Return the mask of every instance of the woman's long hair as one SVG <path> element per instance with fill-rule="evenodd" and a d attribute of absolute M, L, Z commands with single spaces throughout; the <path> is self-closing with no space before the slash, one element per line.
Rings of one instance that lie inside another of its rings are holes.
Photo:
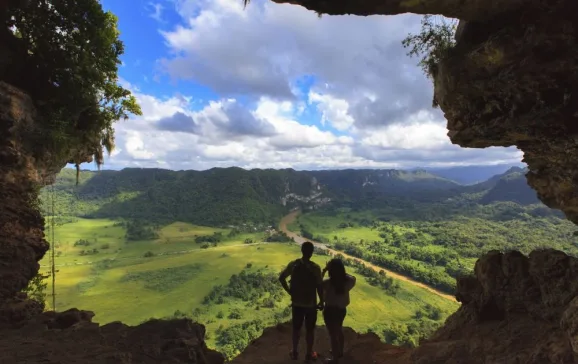
<path fill-rule="evenodd" d="M 337 295 L 338 294 L 344 294 L 345 292 L 346 275 L 345 268 L 343 262 L 339 259 L 335 258 L 330 261 L 328 265 L 328 271 L 331 285 L 332 285 Z"/>

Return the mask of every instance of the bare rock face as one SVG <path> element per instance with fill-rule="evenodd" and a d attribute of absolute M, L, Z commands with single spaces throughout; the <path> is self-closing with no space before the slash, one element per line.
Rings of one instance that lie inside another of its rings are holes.
<path fill-rule="evenodd" d="M 84 155 L 81 150 L 75 151 L 71 150 L 69 156 L 56 156 L 51 154 L 51 145 L 33 144 L 34 137 L 42 133 L 38 129 L 40 119 L 33 102 L 30 97 L 19 89 L 0 80 L 0 324 L 27 318 L 41 312 L 41 307 L 17 295 L 38 272 L 40 260 L 48 249 L 48 244 L 44 238 L 44 220 L 40 214 L 38 202 L 38 191 L 41 186 L 53 183 L 56 175 L 66 164 L 69 158 L 74 155 Z"/>
<path fill-rule="evenodd" d="M 130 327 L 120 323 L 112 323 L 101 327 L 97 324 L 91 322 L 92 312 L 73 309 L 62 313 L 47 312 L 37 316 L 15 329 L 7 329 L 0 331 L 0 363 L 14 363 L 12 364 L 45 362 L 55 363 L 112 364 L 155 363 L 220 364 L 224 363 L 224 356 L 207 348 L 204 341 L 205 327 L 187 319 L 166 321 L 162 320 L 152 320 L 135 327 Z"/>
<path fill-rule="evenodd" d="M 578 170 L 574 161 L 578 155 L 578 3 L 571 1 L 555 1 L 547 6 L 526 9 L 512 14 L 504 14 L 491 21 L 463 22 L 456 46 L 441 64 L 435 78 L 435 98 L 444 112 L 448 122 L 449 135 L 452 142 L 464 147 L 483 148 L 491 146 L 516 146 L 524 152 L 524 160 L 529 166 L 527 177 L 530 186 L 538 192 L 538 196 L 547 206 L 563 210 L 569 219 L 578 224 L 578 187 L 576 181 Z"/>
<path fill-rule="evenodd" d="M 528 4 L 528 1 L 522 0 L 434 0 L 427 1 L 407 0 L 341 0 L 337 1 L 323 0 L 271 0 L 276 3 L 283 3 L 299 5 L 322 14 L 335 15 L 351 14 L 364 16 L 373 15 L 393 15 L 406 13 L 425 14 L 439 14 L 448 17 L 457 18 L 467 20 L 492 19 L 495 15 L 511 10 L 517 9 Z"/>
<path fill-rule="evenodd" d="M 25 322 L 43 311 L 44 307 L 39 302 L 28 299 L 26 293 L 20 293 L 6 299 L 0 305 L 0 328 L 6 326 L 10 326 L 15 323 Z"/>
<path fill-rule="evenodd" d="M 50 171 L 38 167 L 35 162 L 25 150 L 24 143 L 19 136 L 21 131 L 31 127 L 36 117 L 35 109 L 29 97 L 17 89 L 0 81 L 0 322 L 20 316 L 14 310 L 29 308 L 16 294 L 23 289 L 39 269 L 38 262 L 49 247 L 43 236 L 44 221 L 36 205 L 37 188 L 45 173 L 57 172 L 57 168 Z M 10 318 L 4 314 L 10 312 Z"/>
<path fill-rule="evenodd" d="M 479 259 L 475 267 L 475 276 L 459 279 L 457 297 L 462 303 L 460 309 L 448 318 L 444 326 L 435 333 L 432 338 L 412 351 L 410 363 L 485 363 L 566 364 L 578 362 L 578 279 L 578 260 L 559 251 L 545 250 L 532 252 L 528 258 L 518 252 L 501 253 L 493 251 Z"/>

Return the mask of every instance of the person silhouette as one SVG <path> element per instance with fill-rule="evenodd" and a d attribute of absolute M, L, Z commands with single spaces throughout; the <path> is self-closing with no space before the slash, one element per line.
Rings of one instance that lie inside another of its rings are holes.
<path fill-rule="evenodd" d="M 313 351 L 315 328 L 317 320 L 317 309 L 323 309 L 322 275 L 321 269 L 319 265 L 311 261 L 314 249 L 313 243 L 306 241 L 301 246 L 302 257 L 289 263 L 285 269 L 280 274 L 279 279 L 286 292 L 291 296 L 292 318 L 292 349 L 289 356 L 294 360 L 298 360 L 298 346 L 300 338 L 300 332 L 304 322 L 305 323 L 306 337 L 306 351 L 305 360 L 308 362 L 317 359 L 317 353 Z M 287 284 L 287 278 L 291 276 L 290 285 Z M 317 301 L 317 295 L 319 298 L 319 304 Z"/>
<path fill-rule="evenodd" d="M 328 363 L 338 363 L 339 358 L 343 357 L 344 349 L 344 344 L 343 323 L 347 312 L 346 308 L 350 302 L 350 297 L 349 292 L 355 285 L 356 281 L 355 277 L 347 274 L 343 263 L 340 259 L 334 258 L 328 262 L 322 272 L 322 276 L 329 271 L 329 279 L 325 279 L 322 284 L 325 304 L 323 311 L 323 316 L 330 339 L 332 358 Z"/>

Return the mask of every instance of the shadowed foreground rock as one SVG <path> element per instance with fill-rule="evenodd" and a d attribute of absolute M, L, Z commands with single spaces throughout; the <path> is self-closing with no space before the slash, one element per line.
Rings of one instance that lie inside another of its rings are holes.
<path fill-rule="evenodd" d="M 559 251 L 545 250 L 532 252 L 528 258 L 518 252 L 501 253 L 491 252 L 479 259 L 475 267 L 475 277 L 469 277 L 458 280 L 457 298 L 463 303 L 460 309 L 447 319 L 445 324 L 427 343 L 423 343 L 411 353 L 409 363 L 457 363 L 480 364 L 484 363 L 503 364 L 515 363 L 534 364 L 545 364 L 549 363 L 566 364 L 578 362 L 578 277 L 578 260 Z"/>
<path fill-rule="evenodd" d="M 289 351 L 291 347 L 291 323 L 285 323 L 264 330 L 263 335 L 254 341 L 237 357 L 233 360 L 231 364 L 290 364 L 297 363 L 289 358 Z M 391 363 L 408 353 L 409 349 L 394 346 L 382 343 L 377 335 L 371 333 L 367 334 L 358 334 L 347 326 L 344 330 L 345 342 L 344 358 L 340 360 L 340 364 L 358 364 Z M 330 348 L 328 335 L 324 327 L 318 326 L 316 330 L 315 349 L 319 354 L 320 358 L 329 357 Z M 303 331 L 300 350 L 300 359 L 302 359 L 305 352 L 305 340 Z"/>
<path fill-rule="evenodd" d="M 0 363 L 41 363 L 92 364 L 177 363 L 200 364 L 221 364 L 225 361 L 222 355 L 207 348 L 204 341 L 205 327 L 187 319 L 177 320 L 152 320 L 135 327 L 130 327 L 120 323 L 112 323 L 102 326 L 91 322 L 92 312 L 72 309 L 62 313 L 48 312 L 38 316 L 17 328 L 7 329 L 0 331 Z"/>
<path fill-rule="evenodd" d="M 34 303 L 26 303 L 17 295 L 37 273 L 39 268 L 38 262 L 48 249 L 48 244 L 44 239 L 44 221 L 35 202 L 38 194 L 37 188 L 45 178 L 45 173 L 56 174 L 61 165 L 48 172 L 51 168 L 36 160 L 26 150 L 26 145 L 22 138 L 23 130 L 31 129 L 37 116 L 32 100 L 24 93 L 18 89 L 0 81 L 0 323 L 25 319 L 42 312 L 42 308 L 34 309 Z"/>

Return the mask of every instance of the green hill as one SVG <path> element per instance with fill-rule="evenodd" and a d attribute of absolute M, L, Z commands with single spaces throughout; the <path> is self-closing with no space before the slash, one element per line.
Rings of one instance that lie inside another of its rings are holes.
<path fill-rule="evenodd" d="M 224 226 L 251 223 L 275 225 L 281 216 L 297 206 L 305 210 L 319 209 L 324 206 L 341 206 L 362 209 L 386 206 L 403 210 L 397 215 L 426 213 L 425 219 L 441 205 L 446 212 L 449 205 L 454 206 L 457 213 L 466 204 L 472 203 L 485 205 L 503 202 L 513 202 L 524 205 L 540 204 L 534 191 L 527 185 L 522 169 L 515 168 L 475 185 L 465 186 L 423 170 L 406 171 L 398 170 L 346 170 L 306 171 L 262 169 L 245 170 L 240 168 L 215 168 L 204 171 L 175 171 L 159 169 L 126 168 L 120 171 L 84 171 L 80 173 L 79 185 L 75 187 L 76 173 L 70 169 L 63 169 L 59 175 L 54 186 L 46 188 L 40 196 L 47 203 L 50 190 L 54 187 L 55 213 L 60 216 L 77 216 L 91 218 L 108 218 L 137 219 L 164 223 L 179 221 L 212 226 Z"/>
<path fill-rule="evenodd" d="M 498 201 L 511 201 L 523 205 L 538 204 L 540 202 L 535 191 L 528 186 L 525 175 L 526 171 L 519 168 L 512 168 L 502 175 L 498 176 L 493 186 L 489 189 L 487 191 L 480 200 L 480 203 L 485 204 L 489 204 Z"/>
<path fill-rule="evenodd" d="M 276 223 L 285 212 L 294 207 L 314 207 L 323 202 L 323 189 L 315 183 L 311 176 L 291 170 L 254 170 L 248 171 L 240 168 L 212 169 L 205 171 L 174 171 L 158 169 L 142 169 L 129 168 L 119 171 L 82 171 L 80 175 L 79 186 L 75 186 L 75 172 L 65 168 L 58 177 L 55 184 L 56 214 L 98 218 L 119 218 L 142 219 L 164 222 L 181 221 L 214 226 L 252 222 Z M 46 202 L 48 192 L 44 192 L 42 196 Z"/>

